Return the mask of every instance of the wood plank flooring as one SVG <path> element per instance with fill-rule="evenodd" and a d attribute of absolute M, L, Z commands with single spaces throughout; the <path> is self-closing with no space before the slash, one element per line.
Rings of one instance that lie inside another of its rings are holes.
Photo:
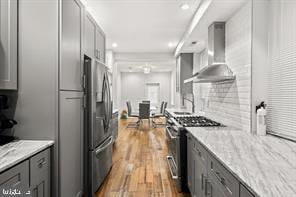
<path fill-rule="evenodd" d="M 126 128 L 127 123 L 130 121 L 136 121 L 134 118 L 129 120 L 119 120 L 119 135 L 117 141 L 114 146 L 113 155 L 113 166 L 107 178 L 96 194 L 97 197 L 147 197 L 185 197 L 189 196 L 188 194 L 178 193 L 178 192 L 173 181 L 170 177 L 169 169 L 166 162 L 167 148 L 165 140 L 165 135 L 164 128 L 153 129 L 148 127 L 148 122 L 144 122 L 140 129 Z"/>

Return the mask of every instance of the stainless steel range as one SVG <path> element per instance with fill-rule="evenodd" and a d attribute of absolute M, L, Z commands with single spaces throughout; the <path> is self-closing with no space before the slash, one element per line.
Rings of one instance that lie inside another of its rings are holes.
<path fill-rule="evenodd" d="M 168 146 L 168 153 L 167 160 L 169 168 L 171 173 L 172 179 L 174 179 L 176 183 L 179 192 L 183 191 L 188 191 L 187 186 L 187 148 L 186 127 L 219 127 L 224 125 L 219 123 L 202 116 L 178 116 L 176 117 L 172 117 L 167 121 L 166 132 L 166 138 Z"/>

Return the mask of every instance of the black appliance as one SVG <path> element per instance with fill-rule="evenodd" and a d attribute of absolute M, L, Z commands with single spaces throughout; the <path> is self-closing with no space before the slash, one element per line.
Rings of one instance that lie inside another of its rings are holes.
<path fill-rule="evenodd" d="M 186 134 L 187 132 L 186 127 L 219 127 L 224 126 L 219 123 L 202 116 L 179 116 L 177 117 L 171 117 L 167 120 L 166 133 L 166 139 L 168 147 L 168 151 L 167 160 L 168 164 L 171 174 L 172 179 L 174 179 L 177 186 L 178 192 L 188 192 L 187 181 L 187 139 Z"/>
<path fill-rule="evenodd" d="M 176 117 L 174 118 L 178 123 L 184 127 L 208 127 L 223 126 L 219 123 L 202 116 L 185 116 L 183 117 Z"/>
<path fill-rule="evenodd" d="M 10 129 L 14 127 L 17 123 L 18 122 L 13 119 L 9 118 L 5 115 L 4 111 L 9 108 L 8 103 L 8 97 L 5 95 L 0 95 L 0 133 L 6 130 L 6 129 Z M 12 136 L 0 135 L 0 145 L 3 145 L 8 143 L 14 140 L 16 138 Z"/>

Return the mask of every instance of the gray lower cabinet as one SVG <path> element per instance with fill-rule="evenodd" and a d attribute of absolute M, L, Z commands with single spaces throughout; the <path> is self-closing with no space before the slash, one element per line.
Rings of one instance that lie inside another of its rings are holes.
<path fill-rule="evenodd" d="M 84 34 L 84 53 L 90 57 L 93 58 L 97 57 L 96 56 L 96 44 L 95 40 L 96 34 L 96 24 L 92 17 L 87 13 L 85 16 Z"/>
<path fill-rule="evenodd" d="M 0 188 L 12 189 L 14 188 L 19 189 L 22 193 L 26 193 L 30 190 L 33 197 L 51 197 L 50 173 L 51 165 L 50 152 L 49 148 L 16 165 L 11 168 L 0 174 Z"/>
<path fill-rule="evenodd" d="M 4 172 L 0 174 L 0 188 L 12 189 L 15 188 L 23 190 L 29 190 L 29 162 L 28 160 L 19 164 Z"/>
<path fill-rule="evenodd" d="M 46 149 L 40 153 L 30 158 L 30 183 L 33 197 L 50 197 L 50 174 L 51 170 L 50 161 L 50 149 Z"/>
<path fill-rule="evenodd" d="M 83 187 L 83 157 L 82 153 L 83 149 L 82 147 L 83 141 L 83 92 L 65 91 L 60 91 L 60 135 L 59 142 L 60 158 L 61 158 L 59 166 L 60 166 L 60 196 L 67 197 L 74 197 L 82 195 Z"/>
<path fill-rule="evenodd" d="M 83 5 L 77 0 L 62 0 L 62 24 L 61 29 L 62 27 L 61 38 L 61 54 L 60 77 L 60 90 L 82 90 L 82 73 L 83 75 L 82 68 L 81 46 L 82 30 L 83 25 L 82 23 L 83 9 Z"/>
<path fill-rule="evenodd" d="M 194 171 L 193 167 L 195 166 L 193 162 L 194 162 L 193 153 L 193 148 L 194 150 L 193 144 L 193 140 L 191 136 L 189 135 L 187 135 L 187 182 L 188 188 L 192 196 L 196 196 L 195 194 L 193 178 L 194 176 Z"/>
<path fill-rule="evenodd" d="M 0 89 L 6 89 L 17 90 L 17 62 L 18 55 L 17 51 L 18 39 L 18 0 L 1 0 L 0 3 L 0 61 Z"/>
<path fill-rule="evenodd" d="M 240 197 L 255 197 L 244 185 L 240 184 Z"/>
<path fill-rule="evenodd" d="M 189 133 L 187 133 L 187 175 L 188 173 L 187 181 L 190 192 L 192 197 L 254 197 L 254 195 L 231 174 L 214 156 L 210 153 Z"/>

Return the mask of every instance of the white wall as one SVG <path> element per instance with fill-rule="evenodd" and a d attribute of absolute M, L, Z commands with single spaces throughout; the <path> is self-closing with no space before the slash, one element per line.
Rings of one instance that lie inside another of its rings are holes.
<path fill-rule="evenodd" d="M 204 109 L 207 116 L 211 118 L 227 125 L 243 129 L 250 132 L 251 125 L 250 121 L 251 117 L 251 46 L 252 30 L 251 26 L 252 12 L 251 1 L 250 1 L 245 5 L 226 22 L 226 61 L 228 65 L 232 70 L 236 76 L 236 80 L 232 83 L 194 84 L 194 91 L 196 95 L 197 109 L 198 110 Z M 204 60 L 199 64 L 195 64 L 195 67 L 204 67 L 208 62 Z M 205 50 L 200 56 L 204 58 L 207 55 Z M 203 101 L 205 105 L 202 105 Z"/>
<path fill-rule="evenodd" d="M 168 102 L 168 106 L 170 106 L 171 100 L 171 76 L 172 76 L 171 72 L 156 72 L 148 74 L 146 74 L 138 72 L 122 72 L 120 75 L 120 86 L 118 87 L 121 91 L 120 102 L 120 109 L 126 109 L 126 102 L 127 100 L 131 101 L 133 107 L 138 108 L 138 103 L 145 99 L 145 84 L 148 83 L 159 83 L 160 85 L 160 101 L 166 101 Z"/>

